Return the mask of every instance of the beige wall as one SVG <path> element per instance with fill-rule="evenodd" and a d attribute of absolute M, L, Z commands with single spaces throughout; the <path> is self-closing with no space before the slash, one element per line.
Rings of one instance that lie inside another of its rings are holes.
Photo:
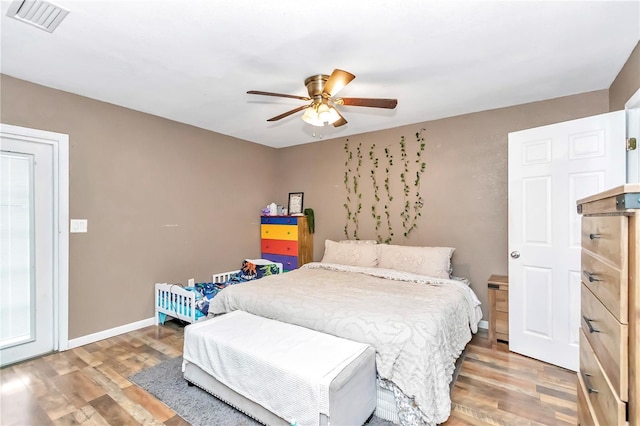
<path fill-rule="evenodd" d="M 321 259 L 324 239 L 342 239 L 345 223 L 344 138 L 277 150 L 2 75 L 0 109 L 2 123 L 70 134 L 70 216 L 89 220 L 88 234 L 70 234 L 69 335 L 71 339 L 152 317 L 153 313 L 152 286 L 157 281 L 185 282 L 187 278 L 206 279 L 211 273 L 237 268 L 238 258 L 259 256 L 259 208 L 272 201 L 286 205 L 286 192 L 303 191 L 305 206 L 314 208 L 316 216 L 315 260 Z M 455 274 L 469 277 L 484 306 L 487 301 L 486 280 L 491 273 L 507 273 L 507 136 L 509 132 L 623 108 L 624 103 L 640 86 L 640 53 L 638 45 L 609 90 L 600 91 L 434 121 L 349 137 L 349 146 L 396 146 L 403 135 L 409 144 L 421 128 L 427 144 L 425 154 L 427 166 L 420 189 L 426 203 L 415 233 L 405 240 L 397 234 L 393 244 L 447 245 L 457 248 L 453 261 Z M 360 238 L 376 238 L 366 211 L 361 216 Z M 364 193 L 364 208 L 368 210 L 372 193 Z M 400 231 L 397 221 L 393 230 Z"/>
<path fill-rule="evenodd" d="M 354 147 L 361 142 L 365 158 L 372 143 L 377 147 L 396 146 L 403 135 L 408 144 L 415 140 L 415 133 L 421 130 L 427 144 L 425 154 L 427 167 L 420 188 L 425 204 L 416 232 L 407 239 L 401 236 L 399 221 L 397 215 L 394 227 L 396 237 L 391 243 L 403 245 L 448 246 L 456 248 L 453 258 L 454 274 L 470 278 L 474 289 L 482 302 L 486 320 L 487 295 L 486 282 L 491 273 L 506 274 L 508 269 L 508 221 L 507 140 L 509 132 L 592 115 L 608 112 L 608 90 L 583 94 L 411 125 L 393 129 L 349 137 L 349 145 Z M 347 157 L 344 148 L 347 137 L 281 149 L 278 156 L 279 186 L 294 191 L 303 191 L 305 207 L 313 207 L 316 219 L 315 260 L 322 259 L 324 239 L 344 239 L 346 189 L 343 181 Z M 374 221 L 369 216 L 374 191 L 366 184 L 371 168 L 364 167 L 362 173 L 363 212 L 360 225 L 360 239 L 376 238 Z M 394 203 L 402 203 L 402 189 L 396 184 Z"/>
<path fill-rule="evenodd" d="M 630 98 L 640 87 L 640 43 L 638 43 L 632 52 L 630 56 L 609 89 L 609 97 L 610 111 L 623 110 L 625 104 Z"/>
<path fill-rule="evenodd" d="M 393 129 L 282 149 L 279 155 L 278 179 L 281 187 L 305 192 L 305 206 L 314 208 L 316 218 L 315 261 L 322 258 L 324 239 L 345 239 L 346 212 L 343 206 L 347 193 L 343 182 L 347 157 L 344 147 L 346 142 L 353 153 L 361 142 L 365 167 L 362 174 L 363 213 L 360 217 L 360 239 L 376 239 L 375 223 L 368 213 L 372 205 L 373 191 L 366 180 L 371 168 L 366 156 L 369 147 L 396 146 L 403 135 L 408 144 L 415 141 L 415 133 L 421 131 L 427 145 L 425 155 L 427 166 L 420 188 L 425 203 L 417 230 L 406 239 L 402 235 L 398 216 L 392 224 L 395 236 L 391 243 L 405 245 L 451 246 L 457 248 L 453 258 L 454 274 L 469 277 L 475 290 L 482 302 L 486 320 L 487 301 L 486 280 L 492 273 L 506 274 L 508 270 L 508 214 L 507 139 L 510 132 L 622 109 L 625 103 L 640 87 L 640 43 L 635 48 L 608 91 L 604 90 L 417 124 Z M 397 197 L 394 203 L 402 202 L 402 187 L 396 183 L 394 190 Z M 402 211 L 397 205 L 394 212 Z"/>
<path fill-rule="evenodd" d="M 155 282 L 185 282 L 190 277 L 205 281 L 212 273 L 238 268 L 243 257 L 259 257 L 259 209 L 275 197 L 274 169 L 277 150 L 98 101 L 47 88 L 3 75 L 0 81 L 2 89 L 1 110 L 3 123 L 69 134 L 70 146 L 70 217 L 88 219 L 88 234 L 70 234 L 69 337 L 74 338 L 153 317 L 153 286 Z"/>

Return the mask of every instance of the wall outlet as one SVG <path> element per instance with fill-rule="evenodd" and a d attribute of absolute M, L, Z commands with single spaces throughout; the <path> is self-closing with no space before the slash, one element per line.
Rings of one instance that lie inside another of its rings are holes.
<path fill-rule="evenodd" d="M 88 230 L 88 220 L 86 219 L 71 219 L 70 222 L 70 233 L 86 233 Z"/>

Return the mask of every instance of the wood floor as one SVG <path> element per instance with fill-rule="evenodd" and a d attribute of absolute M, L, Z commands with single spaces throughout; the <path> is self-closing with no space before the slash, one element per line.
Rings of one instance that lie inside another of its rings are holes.
<path fill-rule="evenodd" d="M 4 426 L 77 425 L 164 425 L 168 426 L 189 425 L 182 418 L 152 396 L 127 380 L 130 375 L 170 358 L 182 355 L 183 328 L 171 323 L 167 326 L 153 326 L 60 353 L 52 354 L 4 368 L 0 372 L 1 395 L 0 402 L 0 424 Z M 488 341 L 486 331 L 481 330 L 468 345 L 465 358 L 452 393 L 452 412 L 446 425 L 576 425 L 576 377 L 575 373 L 509 352 L 506 344 L 491 345 Z"/>

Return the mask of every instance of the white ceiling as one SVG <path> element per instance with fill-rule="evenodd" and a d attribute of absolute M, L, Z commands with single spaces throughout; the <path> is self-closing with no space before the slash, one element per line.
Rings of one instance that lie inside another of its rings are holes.
<path fill-rule="evenodd" d="M 0 72 L 11 76 L 148 113 L 272 147 L 284 147 L 426 121 L 456 115 L 608 88 L 640 38 L 640 1 L 582 1 L 326 0 L 319 2 L 296 0 L 133 0 L 87 1 L 54 0 L 71 12 L 53 34 L 6 17 L 10 1 L 2 0 Z M 304 104 L 303 100 L 247 95 L 247 89 L 307 96 L 303 79 L 314 74 L 330 74 L 335 67 L 349 71 L 358 77 L 340 92 L 340 96 L 398 98 L 398 108 L 391 110 L 345 106 L 339 108 L 348 122 L 347 126 L 315 128 L 301 121 L 301 112 L 271 124 L 265 120 Z"/>

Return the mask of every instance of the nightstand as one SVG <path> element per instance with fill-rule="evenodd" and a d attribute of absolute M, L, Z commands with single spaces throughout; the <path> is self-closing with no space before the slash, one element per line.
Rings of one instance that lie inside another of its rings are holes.
<path fill-rule="evenodd" d="M 508 343 L 509 339 L 509 306 L 508 283 L 508 276 L 500 275 L 491 275 L 488 281 L 489 315 L 489 340 L 493 342 L 499 341 Z"/>

